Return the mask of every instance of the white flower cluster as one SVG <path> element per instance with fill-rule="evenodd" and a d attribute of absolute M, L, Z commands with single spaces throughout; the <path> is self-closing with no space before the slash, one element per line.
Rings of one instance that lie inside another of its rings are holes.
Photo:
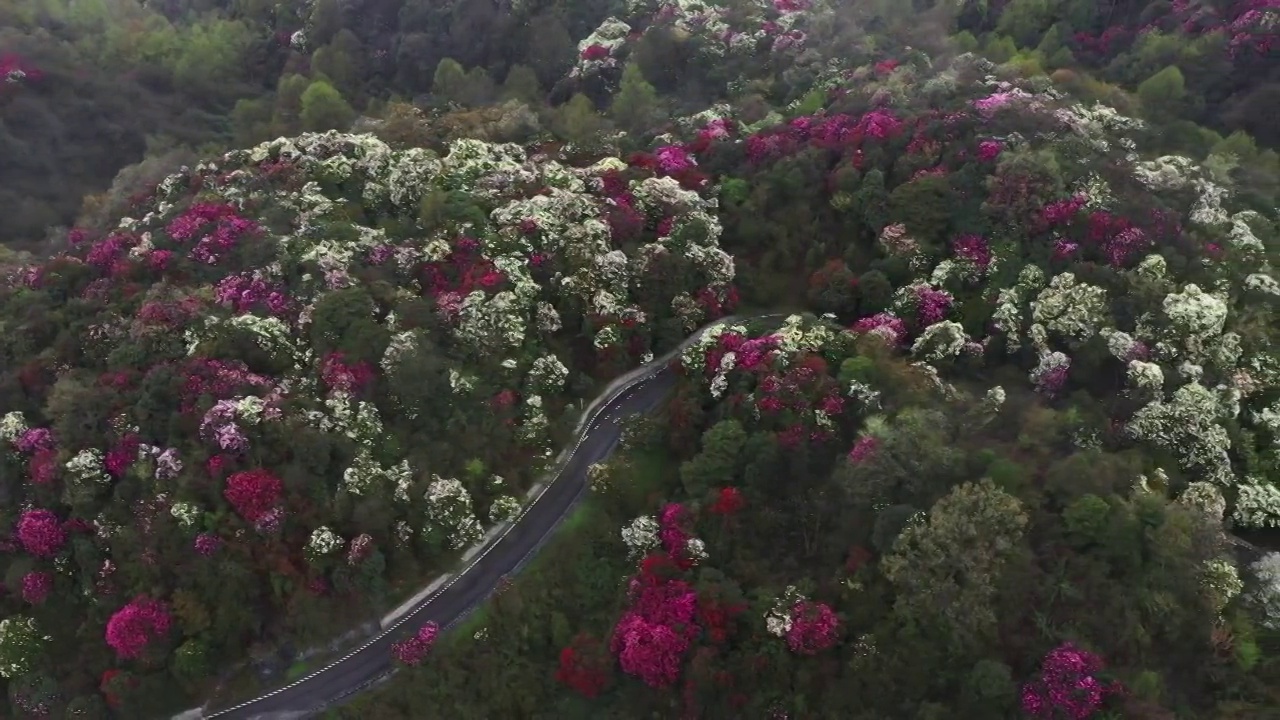
<path fill-rule="evenodd" d="M 655 517 L 644 515 L 636 518 L 627 526 L 621 530 L 621 536 L 624 543 L 628 548 L 630 557 L 634 559 L 644 555 L 660 545 L 659 533 L 660 527 Z"/>
<path fill-rule="evenodd" d="M 439 530 L 447 534 L 449 546 L 454 549 L 461 549 L 470 546 L 481 539 L 485 533 L 473 511 L 471 496 L 458 480 L 441 478 L 437 475 L 433 475 L 433 480 L 424 495 L 427 505 L 427 514 L 428 525 L 424 528 L 424 532 Z"/>
<path fill-rule="evenodd" d="M 776 598 L 774 604 L 766 613 L 764 617 L 767 632 L 777 637 L 785 637 L 792 627 L 792 612 L 796 605 L 806 599 L 804 595 L 799 592 L 795 586 L 788 586 L 782 594 Z"/>
<path fill-rule="evenodd" d="M 26 616 L 13 616 L 0 621 L 0 676 L 11 678 L 23 676 L 32 670 L 34 661 L 46 643 L 51 640 L 51 636 L 42 636 L 34 619 Z"/>
<path fill-rule="evenodd" d="M 944 320 L 926 327 L 912 345 L 911 353 L 926 362 L 937 362 L 944 359 L 958 357 L 970 340 L 962 325 L 958 323 Z"/>
<path fill-rule="evenodd" d="M 489 517 L 491 522 L 496 525 L 514 521 L 520 514 L 522 509 L 522 505 L 519 499 L 509 495 L 503 495 L 496 498 L 491 504 L 489 510 Z"/>
<path fill-rule="evenodd" d="M 1215 611 L 1220 614 L 1232 600 L 1239 596 L 1244 587 L 1237 568 L 1232 562 L 1222 559 L 1215 559 L 1206 563 L 1202 572 L 1202 585 Z"/>
<path fill-rule="evenodd" d="M 104 463 L 104 456 L 101 450 L 94 448 L 82 450 L 65 464 L 68 477 L 73 482 L 86 484 L 90 483 L 109 484 L 112 477 L 107 473 Z"/>
<path fill-rule="evenodd" d="M 12 442 L 18 438 L 29 429 L 24 416 L 20 411 L 11 411 L 0 418 L 0 441 L 5 442 Z"/>
<path fill-rule="evenodd" d="M 174 503 L 170 507 L 170 514 L 183 528 L 190 528 L 200 519 L 202 512 L 198 506 L 191 502 L 179 501 Z"/>
<path fill-rule="evenodd" d="M 1256 588 L 1250 593 L 1250 598 L 1261 611 L 1263 616 L 1262 625 L 1273 630 L 1280 630 L 1280 553 L 1269 552 L 1249 567 L 1257 582 Z"/>
<path fill-rule="evenodd" d="M 403 502 L 409 502 L 409 489 L 413 481 L 413 471 L 408 461 L 404 460 L 390 467 L 383 467 L 373 458 L 367 447 L 361 447 L 349 467 L 343 473 L 343 487 L 348 493 L 360 497 L 375 488 L 390 487 L 396 500 Z"/>
<path fill-rule="evenodd" d="M 312 555 L 321 557 L 331 555 L 345 546 L 346 542 L 343 538 L 331 529 L 325 526 L 321 526 L 313 531 L 308 541 L 307 550 Z"/>
<path fill-rule="evenodd" d="M 1107 321 L 1109 306 L 1106 291 L 1100 287 L 1078 282 L 1073 273 L 1063 273 L 1054 277 L 1031 304 L 1033 322 L 1042 325 L 1049 331 L 1074 344 L 1083 343 L 1092 338 Z"/>
<path fill-rule="evenodd" d="M 1219 396 L 1199 383 L 1190 383 L 1177 389 L 1169 400 L 1157 399 L 1140 409 L 1128 423 L 1126 430 L 1138 439 L 1151 442 L 1179 457 L 1184 467 L 1200 469 L 1210 481 L 1223 485 L 1231 484 L 1233 479 L 1228 452 L 1231 443 L 1227 432 L 1217 421 L 1225 415 Z"/>

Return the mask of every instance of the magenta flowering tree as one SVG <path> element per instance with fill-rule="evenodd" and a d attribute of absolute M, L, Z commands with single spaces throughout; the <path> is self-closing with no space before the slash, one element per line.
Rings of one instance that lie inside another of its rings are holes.
<path fill-rule="evenodd" d="M 18 540 L 27 552 L 38 557 L 52 557 L 60 551 L 66 540 L 66 535 L 56 515 L 51 511 L 43 509 L 33 509 L 23 513 L 17 525 Z"/>
<path fill-rule="evenodd" d="M 834 646 L 839 638 L 840 621 L 832 608 L 824 603 L 802 599 L 793 606 L 791 614 L 791 625 L 786 634 L 786 640 L 789 648 L 792 652 L 803 655 L 815 655 Z"/>
<path fill-rule="evenodd" d="M 1024 685 L 1021 695 L 1022 710 L 1034 718 L 1081 720 L 1092 718 L 1102 707 L 1108 697 L 1119 692 L 1119 685 L 1105 683 L 1097 676 L 1103 669 L 1102 660 L 1097 656 L 1070 643 L 1065 643 L 1047 654 L 1043 660 L 1039 678 Z"/>
<path fill-rule="evenodd" d="M 120 659 L 130 659 L 138 657 L 147 646 L 167 635 L 171 626 L 171 619 L 167 608 L 163 602 L 139 595 L 128 604 L 112 615 L 107 624 L 105 636 L 107 644 L 114 650 Z"/>

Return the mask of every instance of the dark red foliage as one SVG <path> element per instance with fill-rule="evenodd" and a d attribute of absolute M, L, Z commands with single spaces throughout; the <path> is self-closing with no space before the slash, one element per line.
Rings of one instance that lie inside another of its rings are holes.
<path fill-rule="evenodd" d="M 576 636 L 570 645 L 562 649 L 555 678 L 559 682 L 582 695 L 589 698 L 595 698 L 613 682 L 613 663 L 603 643 L 589 634 L 584 633 Z"/>
<path fill-rule="evenodd" d="M 709 508 L 709 512 L 719 515 L 728 516 L 735 514 L 745 507 L 746 502 L 740 491 L 734 487 L 726 487 L 718 490 L 715 494 L 715 498 Z"/>
<path fill-rule="evenodd" d="M 276 507 L 283 491 L 283 482 L 269 471 L 262 469 L 234 473 L 227 479 L 224 497 L 243 518 L 250 522 L 256 522 Z"/>

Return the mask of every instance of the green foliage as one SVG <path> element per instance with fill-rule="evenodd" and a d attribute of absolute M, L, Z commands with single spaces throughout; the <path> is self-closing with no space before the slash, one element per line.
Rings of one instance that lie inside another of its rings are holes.
<path fill-rule="evenodd" d="M 356 113 L 333 85 L 321 78 L 310 83 L 300 99 L 301 107 L 299 119 L 303 129 L 309 131 L 321 131 L 333 129 L 346 129 L 355 118 Z"/>

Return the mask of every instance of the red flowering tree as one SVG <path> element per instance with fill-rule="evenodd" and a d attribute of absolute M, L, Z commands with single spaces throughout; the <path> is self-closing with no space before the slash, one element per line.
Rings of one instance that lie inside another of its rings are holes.
<path fill-rule="evenodd" d="M 613 679 L 613 663 L 605 647 L 601 641 L 585 632 L 575 637 L 570 645 L 562 649 L 555 679 L 581 695 L 592 699 L 609 687 Z"/>
<path fill-rule="evenodd" d="M 51 511 L 43 509 L 33 509 L 23 513 L 17 525 L 17 535 L 19 541 L 27 552 L 38 557 L 51 557 L 59 552 L 65 543 L 66 535 L 56 515 Z"/>
<path fill-rule="evenodd" d="M 714 498 L 708 509 L 713 514 L 729 517 L 736 514 L 744 508 L 746 503 L 741 491 L 734 487 L 724 487 L 714 492 Z"/>
<path fill-rule="evenodd" d="M 250 522 L 257 522 L 277 507 L 283 491 L 283 482 L 264 468 L 234 473 L 227 480 L 223 495 L 241 517 Z"/>
<path fill-rule="evenodd" d="M 25 601 L 33 605 L 42 604 L 47 598 L 53 588 L 53 578 L 50 574 L 45 572 L 34 571 L 25 574 L 22 580 L 22 596 Z"/>
<path fill-rule="evenodd" d="M 118 658 L 127 659 L 138 657 L 147 646 L 167 635 L 171 626 L 171 619 L 167 608 L 163 602 L 139 595 L 127 605 L 116 612 L 108 621 L 105 635 L 107 644 L 115 650 Z"/>

